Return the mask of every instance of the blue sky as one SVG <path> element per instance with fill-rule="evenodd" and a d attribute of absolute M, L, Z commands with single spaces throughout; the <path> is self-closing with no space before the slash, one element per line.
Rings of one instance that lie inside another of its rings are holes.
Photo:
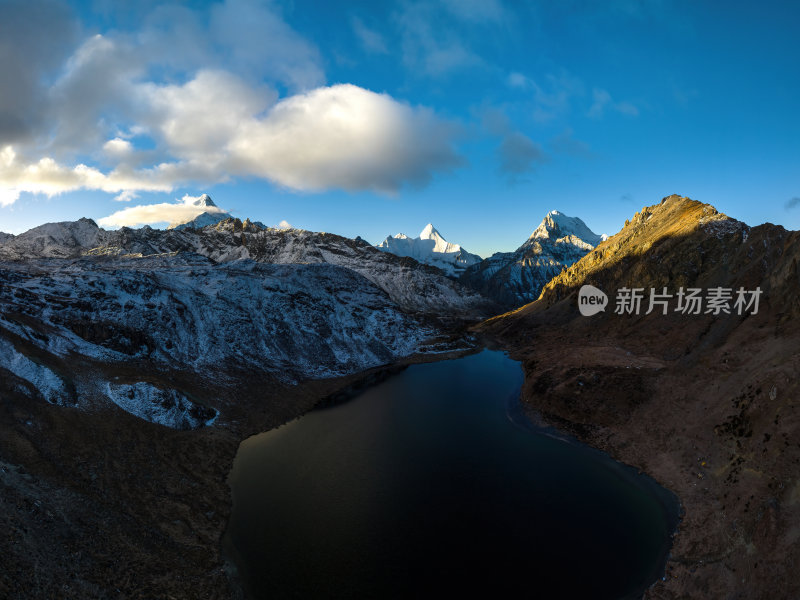
<path fill-rule="evenodd" d="M 2 0 L 0 16 L 0 231 L 19 233 L 42 222 L 90 217 L 107 227 L 164 223 L 190 215 L 188 200 L 204 192 L 237 217 L 367 238 L 373 244 L 398 231 L 414 235 L 432 221 L 447 239 L 483 256 L 519 247 L 550 209 L 581 217 L 595 232 L 614 234 L 633 213 L 671 193 L 688 195 L 752 225 L 768 221 L 800 229 L 800 43 L 800 9 L 794 2 L 712 2 L 655 0 L 553 1 L 454 0 L 379 2 L 244 1 L 163 3 L 98 1 L 76 2 Z"/>

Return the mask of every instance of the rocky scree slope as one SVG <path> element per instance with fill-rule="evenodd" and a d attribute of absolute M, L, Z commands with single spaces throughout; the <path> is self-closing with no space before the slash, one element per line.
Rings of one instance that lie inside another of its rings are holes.
<path fill-rule="evenodd" d="M 721 597 L 784 598 L 800 596 L 800 585 L 792 574 L 800 556 L 796 533 L 800 530 L 800 406 L 795 399 L 800 395 L 800 330 L 797 319 L 800 314 L 800 234 L 769 224 L 752 227 L 723 215 L 711 206 L 675 194 L 636 214 L 618 234 L 603 242 L 545 286 L 539 300 L 480 325 L 481 331 L 500 340 L 523 364 L 526 376 L 522 395 L 529 409 L 646 472 L 677 493 L 685 510 L 664 578 L 648 591 L 647 598 Z M 673 299 L 669 313 L 614 314 L 614 296 L 621 287 L 652 288 L 674 294 L 682 287 L 763 290 L 758 314 L 682 314 Z M 576 294 L 583 284 L 592 284 L 610 295 L 609 309 L 590 318 L 579 315 Z"/>

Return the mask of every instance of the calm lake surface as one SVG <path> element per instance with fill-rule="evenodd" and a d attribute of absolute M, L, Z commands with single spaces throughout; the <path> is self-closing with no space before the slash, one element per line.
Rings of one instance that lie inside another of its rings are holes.
<path fill-rule="evenodd" d="M 674 495 L 594 449 L 557 439 L 527 422 L 519 411 L 518 398 L 523 376 L 520 365 L 499 352 L 485 351 L 465 358 L 412 366 L 345 403 L 315 410 L 286 425 L 242 442 L 230 476 L 234 506 L 226 543 L 252 598 L 317 597 L 396 598 L 447 596 L 468 592 L 523 595 L 527 598 L 571 598 L 592 599 L 636 597 L 661 575 L 679 510 Z"/>

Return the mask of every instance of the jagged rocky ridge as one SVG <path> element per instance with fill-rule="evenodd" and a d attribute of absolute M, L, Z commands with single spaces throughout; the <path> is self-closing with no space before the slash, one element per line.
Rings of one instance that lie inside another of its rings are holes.
<path fill-rule="evenodd" d="M 450 276 L 456 276 L 464 272 L 466 268 L 481 262 L 481 257 L 468 252 L 459 245 L 447 242 L 441 234 L 430 222 L 422 231 L 417 238 L 411 238 L 402 233 L 387 237 L 381 244 L 375 247 L 382 251 L 391 253 L 397 256 L 413 258 L 419 262 L 440 268 Z"/>
<path fill-rule="evenodd" d="M 146 227 L 139 229 L 122 228 L 116 231 L 105 231 L 88 218 L 74 222 L 56 223 L 39 226 L 0 245 L 0 260 L 26 260 L 34 258 L 63 258 L 79 256 L 137 258 L 162 254 L 191 252 L 208 258 L 215 263 L 224 263 L 243 259 L 272 264 L 332 264 L 347 268 L 362 275 L 387 293 L 392 300 L 405 310 L 432 315 L 459 315 L 467 318 L 490 314 L 493 307 L 484 297 L 447 278 L 437 269 L 420 264 L 416 261 L 380 252 L 365 242 L 348 239 L 334 234 L 266 228 L 247 220 L 229 219 L 201 229 L 157 230 Z"/>
<path fill-rule="evenodd" d="M 473 317 L 490 314 L 490 303 L 431 268 L 377 251 L 368 244 L 324 233 L 275 230 L 231 219 L 204 228 L 161 231 L 148 228 L 105 231 L 86 218 L 79 221 L 44 225 L 0 243 L 0 371 L 18 380 L 19 389 L 55 404 L 70 405 L 108 400 L 140 417 L 174 427 L 188 428 L 210 423 L 217 413 L 181 393 L 126 376 L 117 381 L 117 366 L 137 362 L 160 371 L 192 371 L 199 379 L 233 380 L 234 374 L 265 373 L 284 381 L 340 376 L 391 362 L 402 356 L 433 350 L 442 334 L 436 317 Z"/>
<path fill-rule="evenodd" d="M 605 238 L 592 232 L 581 219 L 567 216 L 557 211 L 550 211 L 524 244 L 513 252 L 500 252 L 466 269 L 460 278 L 461 282 L 508 309 L 520 306 L 536 299 L 546 283 L 567 267 L 581 258 Z"/>

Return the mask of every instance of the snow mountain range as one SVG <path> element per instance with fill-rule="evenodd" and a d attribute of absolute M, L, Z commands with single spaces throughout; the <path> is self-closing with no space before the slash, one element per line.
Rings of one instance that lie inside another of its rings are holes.
<path fill-rule="evenodd" d="M 579 220 L 553 211 L 515 253 L 498 253 L 485 260 L 447 242 L 430 223 L 416 239 L 392 236 L 377 248 L 362 239 L 294 229 L 278 229 L 236 219 L 216 209 L 163 231 L 151 228 L 104 230 L 89 219 L 41 225 L 20 235 L 0 234 L 0 391 L 9 390 L 53 404 L 91 409 L 114 406 L 138 417 L 178 429 L 208 426 L 221 414 L 211 398 L 203 397 L 203 382 L 225 382 L 231 386 L 260 377 L 288 383 L 344 375 L 395 362 L 404 356 L 451 350 L 449 323 L 490 317 L 504 307 L 533 300 L 547 281 L 592 249 L 601 240 Z M 206 208 L 217 208 L 206 195 L 197 200 Z M 176 384 L 172 373 L 197 384 Z"/>
<path fill-rule="evenodd" d="M 401 257 L 410 257 L 422 263 L 437 267 L 449 275 L 456 276 L 464 272 L 466 268 L 478 263 L 482 260 L 480 256 L 468 252 L 459 245 L 447 242 L 437 229 L 429 222 L 417 238 L 410 238 L 402 233 L 387 237 L 377 248 L 382 251 L 391 253 Z"/>
<path fill-rule="evenodd" d="M 113 404 L 141 418 L 178 428 L 201 427 L 213 421 L 218 410 L 198 399 L 199 390 L 153 382 L 157 373 L 189 373 L 199 382 L 228 381 L 235 386 L 238 378 L 268 377 L 285 382 L 343 375 L 386 364 L 415 353 L 437 352 L 448 349 L 441 319 L 486 317 L 495 310 L 491 303 L 434 268 L 380 251 L 368 244 L 326 233 L 273 229 L 232 218 L 201 228 L 103 230 L 89 219 L 44 225 L 0 242 L 0 385 L 54 404 L 92 408 Z"/>

